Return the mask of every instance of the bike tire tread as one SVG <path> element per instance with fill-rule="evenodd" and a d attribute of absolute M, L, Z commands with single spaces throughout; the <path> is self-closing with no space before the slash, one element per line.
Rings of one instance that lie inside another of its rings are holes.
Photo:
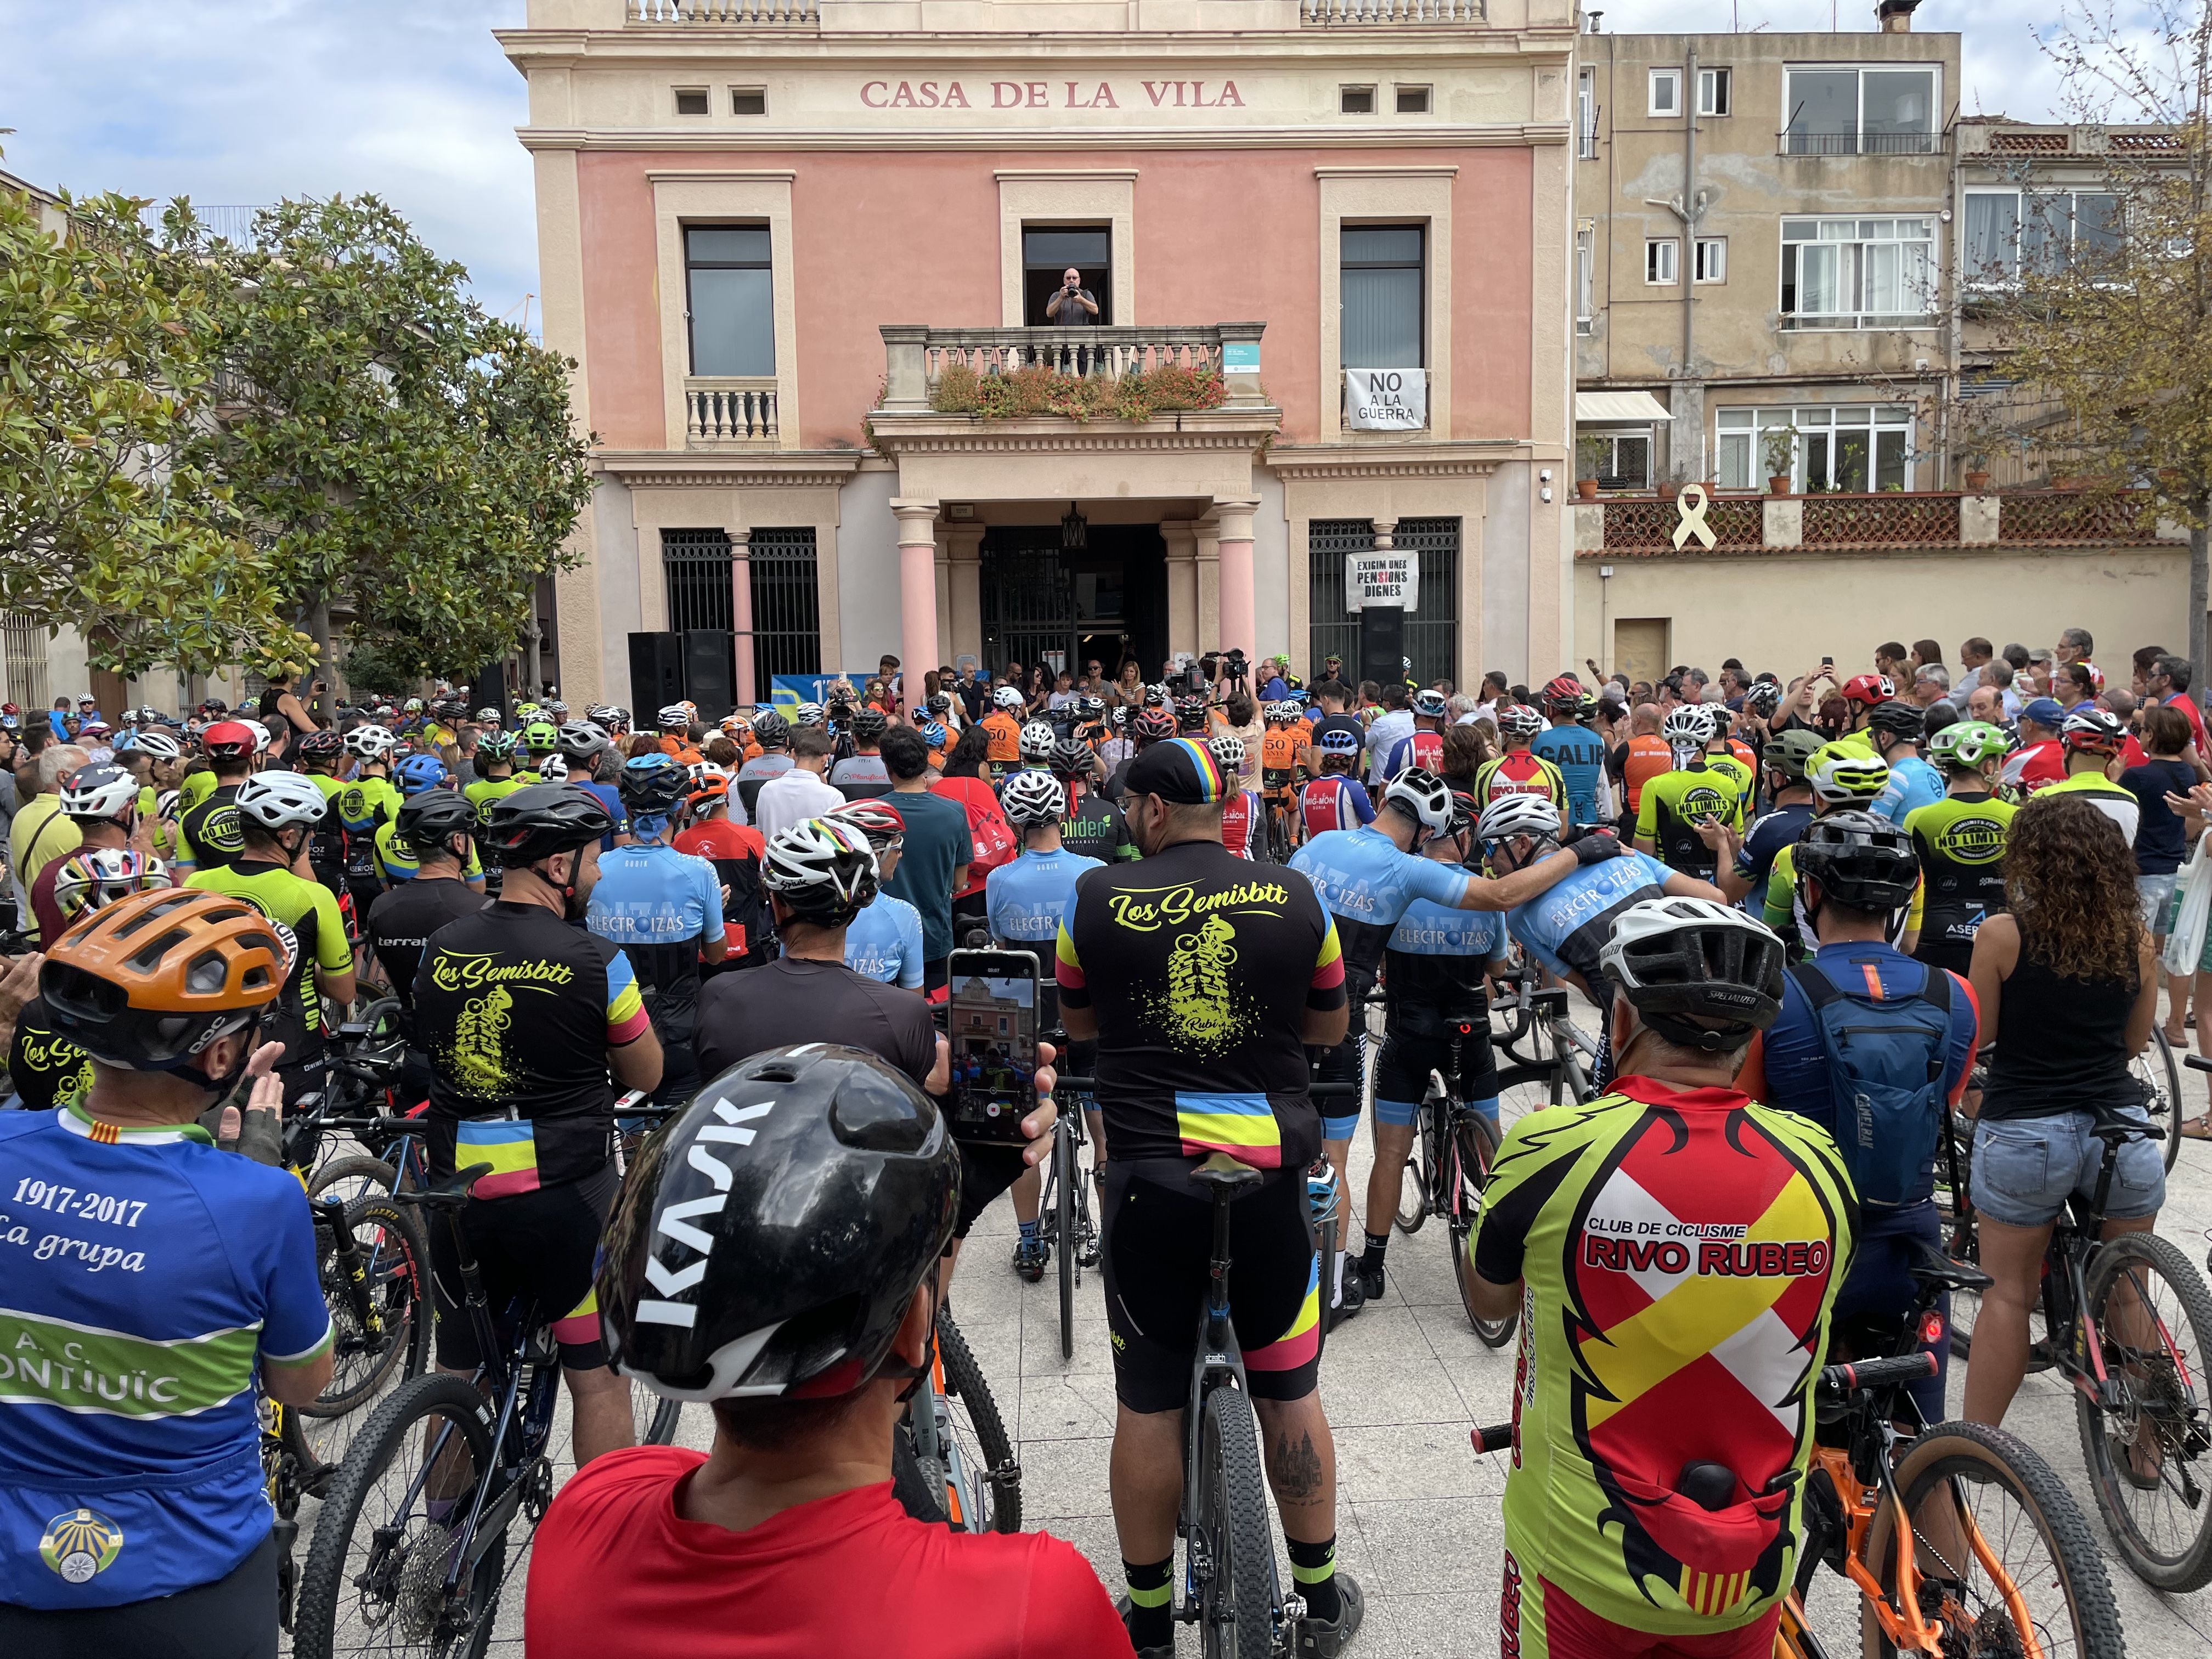
<path fill-rule="evenodd" d="M 1212 1626 L 1201 1616 L 1202 1651 L 1225 1659 L 1269 1659 L 1274 1650 L 1271 1577 L 1273 1547 L 1256 1419 L 1250 1402 L 1240 1389 L 1224 1385 L 1211 1391 L 1203 1408 L 1219 1461 L 1217 1480 L 1231 1511 L 1224 1538 L 1229 1551 L 1228 1574 L 1237 1611 L 1234 1647 L 1222 1648 L 1214 1644 Z"/>
<path fill-rule="evenodd" d="M 1012 1464 L 1012 1449 L 996 1403 L 972 1353 L 947 1310 L 940 1309 L 937 1319 L 937 1338 L 948 1393 L 963 1400 L 985 1459 L 987 1471 Z M 993 1516 L 993 1530 L 1004 1534 L 1020 1531 L 1021 1501 L 1018 1480 L 995 1488 L 996 1504 Z"/>

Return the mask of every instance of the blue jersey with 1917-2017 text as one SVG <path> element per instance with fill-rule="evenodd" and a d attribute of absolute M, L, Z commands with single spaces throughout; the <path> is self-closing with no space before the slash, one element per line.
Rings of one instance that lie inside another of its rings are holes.
<path fill-rule="evenodd" d="M 1371 826 L 1325 832 L 1307 842 L 1293 854 L 1290 867 L 1304 874 L 1314 886 L 1324 908 L 1335 918 L 1344 957 L 1352 969 L 1372 975 L 1380 965 L 1389 938 L 1413 900 L 1425 898 L 1443 907 L 1455 906 L 1472 878 L 1463 869 L 1401 851 L 1383 832 Z"/>
<path fill-rule="evenodd" d="M 1631 903 L 1662 896 L 1665 882 L 1674 872 L 1656 860 L 1634 850 L 1625 850 L 1616 857 L 1578 870 L 1542 893 L 1506 913 L 1509 933 L 1555 975 L 1578 974 L 1594 988 L 1599 981 L 1599 953 L 1611 939 L 1611 916 Z"/>

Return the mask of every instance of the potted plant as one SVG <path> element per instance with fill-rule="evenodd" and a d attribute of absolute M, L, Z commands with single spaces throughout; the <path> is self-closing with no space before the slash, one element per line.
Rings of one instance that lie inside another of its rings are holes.
<path fill-rule="evenodd" d="M 1682 485 L 1686 482 L 1684 467 L 1678 465 L 1656 483 L 1656 493 L 1661 501 L 1673 501 L 1678 496 Z"/>
<path fill-rule="evenodd" d="M 1761 435 L 1762 453 L 1768 469 L 1767 484 L 1771 495 L 1785 495 L 1790 493 L 1796 441 L 1799 434 L 1793 424 L 1765 429 Z"/>
<path fill-rule="evenodd" d="M 1598 495 L 1601 475 L 1608 459 L 1608 444 L 1603 437 L 1584 434 L 1577 439 L 1578 476 L 1577 481 L 1577 496 L 1583 501 L 1595 501 Z"/>

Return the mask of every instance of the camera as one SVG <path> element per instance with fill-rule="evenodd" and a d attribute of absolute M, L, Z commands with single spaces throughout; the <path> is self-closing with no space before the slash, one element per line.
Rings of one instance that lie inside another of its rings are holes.
<path fill-rule="evenodd" d="M 1220 672 L 1228 679 L 1241 683 L 1246 678 L 1249 672 L 1249 665 L 1245 654 L 1241 648 L 1233 648 L 1220 659 Z"/>

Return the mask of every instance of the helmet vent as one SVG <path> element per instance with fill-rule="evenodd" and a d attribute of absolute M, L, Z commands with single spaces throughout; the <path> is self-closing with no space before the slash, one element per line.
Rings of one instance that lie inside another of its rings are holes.
<path fill-rule="evenodd" d="M 195 995 L 214 995 L 222 993 L 228 980 L 227 968 L 221 953 L 209 951 L 195 958 L 186 969 L 185 975 L 185 988 Z"/>
<path fill-rule="evenodd" d="M 188 934 L 182 929 L 172 928 L 141 948 L 130 959 L 130 966 L 142 973 L 150 973 L 156 968 L 170 949 L 184 941 Z M 211 958 L 220 963 L 220 957 Z"/>

